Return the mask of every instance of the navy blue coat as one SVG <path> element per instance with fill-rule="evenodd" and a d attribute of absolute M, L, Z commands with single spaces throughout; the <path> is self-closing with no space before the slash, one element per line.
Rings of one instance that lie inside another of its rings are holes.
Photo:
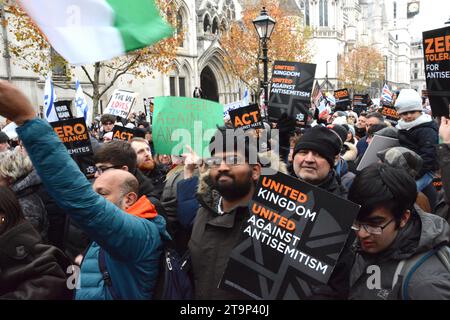
<path fill-rule="evenodd" d="M 438 142 L 438 129 L 437 125 L 433 120 L 419 125 L 408 130 L 402 129 L 398 131 L 398 135 L 401 146 L 405 147 L 417 153 L 423 160 L 423 165 L 418 177 L 419 178 L 428 172 L 437 170 L 437 157 L 435 147 Z"/>

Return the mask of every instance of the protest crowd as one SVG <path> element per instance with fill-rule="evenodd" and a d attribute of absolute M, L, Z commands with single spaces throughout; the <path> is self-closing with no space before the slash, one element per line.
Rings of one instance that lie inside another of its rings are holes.
<path fill-rule="evenodd" d="M 343 111 L 323 96 L 320 100 L 322 111 L 314 103 L 307 105 L 303 122 L 286 115 L 277 123 L 263 120 L 261 128 L 245 130 L 234 127 L 233 119 L 228 118 L 217 128 L 209 143 L 210 157 L 200 158 L 190 146 L 182 156 L 156 154 L 151 125 L 143 113 L 132 114 L 126 119 L 107 114 L 97 117 L 88 130 L 93 151 L 94 174 L 84 175 L 49 124 L 36 116 L 27 98 L 10 83 L 0 82 L 0 114 L 18 125 L 16 139 L 0 132 L 0 248 L 0 298 L 9 299 L 247 299 L 252 297 L 220 285 L 233 251 L 241 239 L 243 226 L 252 214 L 249 203 L 257 191 L 257 184 L 265 168 L 286 175 L 360 206 L 327 283 L 312 283 L 304 299 L 450 299 L 450 272 L 448 263 L 450 178 L 450 121 L 446 118 L 436 119 L 425 111 L 420 94 L 410 88 L 395 92 L 391 101 L 379 106 L 369 103 L 354 111 L 350 105 Z M 186 286 L 181 296 L 167 296 L 166 263 L 167 253 L 183 262 L 181 282 Z M 395 145 L 376 152 L 377 161 L 359 169 L 377 136 L 396 141 Z M 126 127 L 134 130 L 135 136 L 128 140 L 113 138 L 113 128 Z M 381 112 L 387 106 L 394 106 L 399 116 L 398 121 L 388 120 Z M 370 266 L 378 266 L 381 276 L 371 284 Z M 433 182 L 440 176 L 442 187 L 437 189 Z M 269 137 L 266 143 L 259 143 L 263 136 Z"/>
<path fill-rule="evenodd" d="M 50 119 L 52 104 L 41 117 L 22 91 L 8 81 L 0 80 L 0 115 L 7 120 L 0 130 L 0 299 L 35 300 L 301 300 L 450 300 L 450 120 L 448 103 L 436 113 L 435 103 L 413 89 L 391 90 L 386 84 L 379 98 L 342 89 L 326 94 L 314 79 L 315 65 L 277 61 L 278 70 L 288 70 L 295 90 L 274 86 L 267 106 L 247 101 L 231 108 L 205 99 L 203 90 L 197 86 L 191 97 L 157 97 L 141 111 L 136 111 L 136 97 L 126 90 L 117 90 L 102 114 L 88 117 L 85 111 L 71 115 L 70 106 L 60 105 L 54 119 Z M 204 141 L 196 141 L 196 123 L 202 123 Z M 303 79 L 304 74 L 313 74 L 308 81 Z M 278 80 L 284 82 L 280 71 Z"/>

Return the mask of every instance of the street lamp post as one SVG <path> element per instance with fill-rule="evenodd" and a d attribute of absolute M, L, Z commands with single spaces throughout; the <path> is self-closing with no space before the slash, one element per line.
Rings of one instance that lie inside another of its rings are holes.
<path fill-rule="evenodd" d="M 262 45 L 262 57 L 258 58 L 263 61 L 264 69 L 264 79 L 261 84 L 263 88 L 264 92 L 264 104 L 266 107 L 266 119 L 268 119 L 268 54 L 267 56 L 268 50 L 267 44 L 275 27 L 276 21 L 268 15 L 265 7 L 263 7 L 261 13 L 257 18 L 252 21 L 255 27 Z"/>

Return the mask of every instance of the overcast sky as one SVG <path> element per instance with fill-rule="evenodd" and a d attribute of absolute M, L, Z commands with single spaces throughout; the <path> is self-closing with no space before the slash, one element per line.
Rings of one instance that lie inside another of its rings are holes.
<path fill-rule="evenodd" d="M 445 22 L 449 20 L 450 16 L 450 0 L 420 0 L 420 13 L 412 19 L 410 28 L 411 34 L 414 38 L 422 38 L 422 32 L 443 27 Z"/>

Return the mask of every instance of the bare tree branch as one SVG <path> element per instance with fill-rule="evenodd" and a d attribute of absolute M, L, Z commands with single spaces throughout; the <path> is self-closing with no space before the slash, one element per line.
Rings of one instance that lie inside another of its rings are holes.
<path fill-rule="evenodd" d="M 117 70 L 116 73 L 113 78 L 110 82 L 105 88 L 104 90 L 100 92 L 99 96 L 101 97 L 105 93 L 112 87 L 117 80 L 118 78 L 127 73 L 127 72 L 132 66 L 136 64 L 140 57 L 138 54 L 128 66 L 127 68 L 123 68 L 121 71 Z"/>
<path fill-rule="evenodd" d="M 90 75 L 85 66 L 81 66 L 82 69 L 87 76 L 89 81 L 90 81 L 92 85 L 96 85 L 95 84 Z"/>

